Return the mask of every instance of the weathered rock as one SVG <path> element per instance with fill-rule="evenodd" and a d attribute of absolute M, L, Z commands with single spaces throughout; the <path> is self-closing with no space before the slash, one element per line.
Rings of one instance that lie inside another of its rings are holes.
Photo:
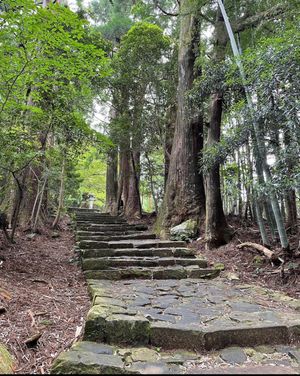
<path fill-rule="evenodd" d="M 62 353 L 55 361 L 53 365 L 51 370 L 51 374 L 122 374 L 127 373 L 123 367 L 123 362 L 121 358 L 117 355 L 98 354 L 93 352 L 75 351 L 71 351 Z"/>
<path fill-rule="evenodd" d="M 221 351 L 220 356 L 226 363 L 235 364 L 240 364 L 244 363 L 247 359 L 247 357 L 243 350 L 241 348 L 237 347 L 232 347 L 228 348 L 225 348 L 225 349 Z"/>
<path fill-rule="evenodd" d="M 171 327 L 165 324 L 156 322 L 151 325 L 150 342 L 151 345 L 161 347 L 165 349 L 169 349 L 180 348 L 190 350 L 199 350 L 204 349 L 204 337 L 202 331 L 197 331 L 189 330 L 184 326 L 179 325 L 174 325 Z"/>
<path fill-rule="evenodd" d="M 260 326 L 258 325 L 254 327 L 249 326 L 234 328 L 223 328 L 219 330 L 215 329 L 210 332 L 205 333 L 204 337 L 205 339 L 205 347 L 207 350 L 224 348 L 228 346 L 236 345 L 241 346 L 253 346 L 263 344 L 287 343 L 289 340 L 289 336 L 287 327 L 283 326 Z"/>
<path fill-rule="evenodd" d="M 146 362 L 154 362 L 158 360 L 160 358 L 159 357 L 158 353 L 154 350 L 146 348 L 139 348 L 135 349 L 132 349 L 131 357 L 132 361 L 137 362 L 137 361 Z"/>
<path fill-rule="evenodd" d="M 150 324 L 148 320 L 141 316 L 133 316 L 121 314 L 114 314 L 107 318 L 105 327 L 106 337 L 107 342 L 113 344 L 130 344 L 134 345 L 138 344 L 141 345 L 149 343 L 150 328 Z"/>
<path fill-rule="evenodd" d="M 198 222 L 191 219 L 188 220 L 170 229 L 170 238 L 173 240 L 184 240 L 193 239 L 197 237 L 198 231 Z"/>
<path fill-rule="evenodd" d="M 72 351 L 76 351 L 91 352 L 95 354 L 100 354 L 113 355 L 115 351 L 115 348 L 111 346 L 102 343 L 98 343 L 90 341 L 79 341 L 72 346 Z"/>
<path fill-rule="evenodd" d="M 13 374 L 14 368 L 13 369 L 14 364 L 14 360 L 12 356 L 8 351 L 4 345 L 0 343 L 0 374 Z"/>
<path fill-rule="evenodd" d="M 162 362 L 135 362 L 129 369 L 132 371 L 136 371 L 137 373 L 146 374 L 177 374 L 182 373 L 180 367 L 174 364 L 166 364 Z"/>

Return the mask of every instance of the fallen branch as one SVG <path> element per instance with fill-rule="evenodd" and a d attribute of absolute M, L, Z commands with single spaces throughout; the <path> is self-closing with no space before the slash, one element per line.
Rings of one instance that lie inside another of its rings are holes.
<path fill-rule="evenodd" d="M 240 244 L 236 247 L 239 249 L 246 247 L 248 247 L 256 249 L 256 250 L 261 252 L 268 258 L 272 261 L 278 263 L 278 261 L 283 264 L 284 260 L 276 255 L 275 252 L 274 252 L 262 245 L 255 243 L 250 242 L 246 242 L 244 243 Z"/>

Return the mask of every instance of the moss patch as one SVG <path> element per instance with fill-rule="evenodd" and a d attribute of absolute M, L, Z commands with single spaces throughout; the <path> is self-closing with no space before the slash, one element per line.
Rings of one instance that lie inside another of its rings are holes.
<path fill-rule="evenodd" d="M 13 366 L 14 362 L 13 358 L 6 348 L 3 344 L 0 344 L 0 374 L 13 374 Z"/>

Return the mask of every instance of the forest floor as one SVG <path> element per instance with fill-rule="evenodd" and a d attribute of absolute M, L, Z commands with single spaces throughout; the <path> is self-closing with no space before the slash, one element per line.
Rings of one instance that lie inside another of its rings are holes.
<path fill-rule="evenodd" d="M 0 343 L 4 343 L 16 359 L 16 365 L 15 374 L 48 373 L 53 360 L 60 352 L 70 347 L 74 341 L 79 338 L 90 304 L 86 283 L 82 272 L 74 257 L 74 236 L 67 224 L 66 218 L 60 231 L 55 233 L 49 230 L 44 230 L 42 234 L 32 236 L 24 232 L 19 232 L 16 237 L 16 243 L 12 245 L 5 244 L 4 239 L 0 237 Z M 282 291 L 295 298 L 300 298 L 300 276 L 299 269 L 295 268 L 286 272 L 286 279 L 282 280 L 279 268 L 274 266 L 260 254 L 247 248 L 243 250 L 237 249 L 237 245 L 242 242 L 249 241 L 260 243 L 259 234 L 256 227 L 239 221 L 233 216 L 229 222 L 235 232 L 235 236 L 229 244 L 218 249 L 210 251 L 205 250 L 203 238 L 188 244 L 194 248 L 211 263 L 223 263 L 225 268 L 223 273 L 233 279 L 237 279 L 237 283 L 255 284 L 276 290 Z M 143 219 L 144 223 L 152 224 L 155 218 L 148 216 Z M 34 335 L 40 336 L 38 340 L 27 341 Z M 293 261 L 294 266 L 300 263 L 300 257 Z M 296 247 L 296 236 L 292 239 Z"/>
<path fill-rule="evenodd" d="M 198 253 L 204 256 L 210 264 L 223 263 L 225 268 L 223 273 L 230 279 L 237 279 L 237 283 L 254 284 L 283 292 L 294 298 L 300 299 L 300 256 L 298 248 L 299 244 L 299 235 L 290 236 L 290 240 L 291 248 L 294 249 L 297 256 L 292 260 L 288 260 L 284 266 L 284 277 L 282 277 L 281 268 L 272 264 L 263 254 L 251 248 L 238 249 L 237 245 L 245 242 L 249 242 L 261 244 L 258 227 L 248 222 L 239 220 L 237 216 L 232 216 L 227 218 L 229 225 L 234 232 L 234 236 L 231 242 L 226 245 L 214 250 L 205 250 L 204 238 L 191 242 L 189 246 L 198 250 Z M 280 249 L 274 245 L 273 251 L 280 253 Z"/>
<path fill-rule="evenodd" d="M 81 269 L 74 261 L 74 235 L 65 224 L 62 229 L 58 232 L 44 230 L 42 234 L 32 236 L 20 231 L 16 236 L 16 243 L 12 245 L 5 245 L 2 237 L 0 241 L 0 343 L 4 343 L 16 360 L 15 374 L 48 373 L 53 360 L 62 350 L 69 348 L 76 338 L 78 338 L 89 308 L 90 302 L 85 281 Z M 38 340 L 27 341 L 35 335 L 40 336 Z"/>

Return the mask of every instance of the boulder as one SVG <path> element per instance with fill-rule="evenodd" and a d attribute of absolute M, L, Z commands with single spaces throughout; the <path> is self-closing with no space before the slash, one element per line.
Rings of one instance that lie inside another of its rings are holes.
<path fill-rule="evenodd" d="M 198 225 L 197 221 L 190 219 L 170 229 L 170 239 L 173 240 L 184 240 L 193 239 L 197 237 L 198 231 Z"/>

